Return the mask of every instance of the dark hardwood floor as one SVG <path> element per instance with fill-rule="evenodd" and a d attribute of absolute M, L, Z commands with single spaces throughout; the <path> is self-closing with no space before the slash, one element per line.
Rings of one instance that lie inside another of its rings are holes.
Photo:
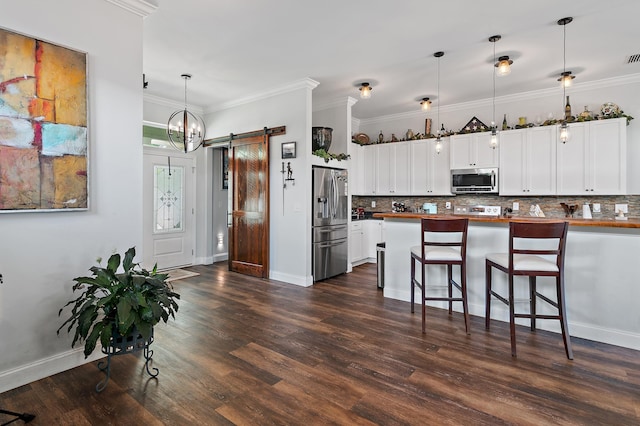
<path fill-rule="evenodd" d="M 226 262 L 210 266 L 190 267 L 201 275 L 173 282 L 182 297 L 176 320 L 156 327 L 153 365 L 161 370 L 157 380 L 147 377 L 141 353 L 114 357 L 110 383 L 101 394 L 93 389 L 103 375 L 93 362 L 1 394 L 0 408 L 36 414 L 33 425 L 200 425 L 259 424 L 424 425 L 431 424 L 492 425 L 508 424 L 537 425 L 636 425 L 640 424 L 640 352 L 573 338 L 574 362 L 566 359 L 561 337 L 555 333 L 518 328 L 518 359 L 511 358 L 507 323 L 493 322 L 490 332 L 485 331 L 482 317 L 472 317 L 470 336 L 465 334 L 462 315 L 434 308 L 427 311 L 427 335 L 421 334 L 420 313 L 411 314 L 409 303 L 386 299 L 376 288 L 375 264 L 357 267 L 354 272 L 304 288 L 227 272 Z"/>

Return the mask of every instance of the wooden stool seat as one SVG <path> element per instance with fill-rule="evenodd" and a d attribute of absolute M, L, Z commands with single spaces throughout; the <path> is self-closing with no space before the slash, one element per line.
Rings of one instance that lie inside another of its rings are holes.
<path fill-rule="evenodd" d="M 509 225 L 509 253 L 491 253 L 486 255 L 486 301 L 485 324 L 486 329 L 490 329 L 490 313 L 492 296 L 509 306 L 511 348 L 512 356 L 516 357 L 516 343 L 515 318 L 529 318 L 531 322 L 531 330 L 535 332 L 537 319 L 556 319 L 560 321 L 565 350 L 568 360 L 573 358 L 566 313 L 564 282 L 564 260 L 568 222 L 564 221 L 511 221 Z M 529 313 L 516 313 L 514 306 L 514 276 L 529 276 Z M 539 276 L 555 277 L 557 299 L 555 301 L 538 292 L 536 280 Z M 492 287 L 492 267 L 508 274 L 508 297 L 501 296 Z M 558 315 L 542 315 L 537 313 L 536 306 L 536 299 L 540 299 L 558 309 Z"/>
<path fill-rule="evenodd" d="M 468 218 L 451 219 L 421 218 L 421 245 L 411 247 L 411 312 L 414 313 L 415 297 L 415 287 L 421 288 L 422 320 L 422 332 L 426 334 L 426 301 L 445 301 L 449 303 L 449 314 L 452 314 L 452 302 L 462 302 L 465 321 L 465 332 L 469 334 L 469 320 L 466 281 L 466 248 L 468 224 Z M 427 265 L 447 265 L 447 281 L 446 285 L 449 295 L 441 297 L 427 296 L 426 274 L 425 270 Z M 453 265 L 460 266 L 460 283 L 456 282 L 452 277 Z M 421 270 L 420 280 L 416 279 L 416 264 L 420 264 Z M 461 292 L 459 297 L 453 297 L 453 286 Z"/>

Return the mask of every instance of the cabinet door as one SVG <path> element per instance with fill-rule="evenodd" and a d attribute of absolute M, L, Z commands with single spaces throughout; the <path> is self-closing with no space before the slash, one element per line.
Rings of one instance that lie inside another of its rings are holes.
<path fill-rule="evenodd" d="M 363 159 L 362 163 L 363 169 L 363 174 L 362 191 L 364 195 L 376 195 L 376 163 L 377 151 L 376 146 L 367 146 L 363 148 L 362 154 Z"/>
<path fill-rule="evenodd" d="M 557 131 L 555 126 L 547 126 L 528 129 L 526 132 L 527 136 L 527 144 L 526 155 L 524 159 L 526 163 L 524 178 L 527 195 L 556 195 L 556 171 L 557 167 L 556 160 L 556 139 Z"/>
<path fill-rule="evenodd" d="M 609 195 L 626 194 L 626 118 L 589 122 L 589 184 L 590 192 L 596 194 Z"/>
<path fill-rule="evenodd" d="M 410 195 L 410 147 L 409 142 L 399 142 L 392 144 L 392 146 L 390 159 L 392 172 L 392 184 L 392 194 L 405 195 Z"/>
<path fill-rule="evenodd" d="M 450 144 L 450 169 L 462 169 L 472 167 L 474 161 L 471 157 L 472 134 L 465 134 L 463 135 L 454 135 L 449 138 Z"/>
<path fill-rule="evenodd" d="M 349 242 L 349 251 L 351 262 L 356 262 L 361 260 L 365 257 L 363 249 L 363 227 L 361 221 L 356 223 L 352 223 L 351 226 Z"/>
<path fill-rule="evenodd" d="M 482 132 L 480 133 L 472 134 L 471 153 L 471 157 L 473 161 L 473 167 L 483 168 L 484 167 L 498 167 L 499 159 L 499 148 L 490 146 L 491 135 L 490 132 Z"/>
<path fill-rule="evenodd" d="M 391 195 L 394 188 L 392 188 L 392 170 L 390 158 L 392 150 L 391 144 L 381 144 L 375 146 L 376 154 L 376 169 L 375 173 L 376 191 L 377 195 Z"/>
<path fill-rule="evenodd" d="M 431 155 L 430 140 L 421 140 L 411 142 L 410 157 L 411 183 L 411 195 L 427 195 L 430 191 L 430 180 L 429 176 L 431 173 L 429 162 Z"/>
<path fill-rule="evenodd" d="M 383 242 L 383 232 L 382 234 L 383 220 L 367 220 L 363 222 L 363 232 L 364 236 L 363 241 L 363 257 L 365 258 L 376 259 L 377 254 L 376 251 L 376 247 L 378 243 Z"/>
<path fill-rule="evenodd" d="M 556 137 L 557 167 L 557 195 L 586 195 L 590 194 L 589 187 L 587 160 L 588 156 L 588 146 L 589 140 L 587 123 L 574 123 L 569 125 L 570 138 L 565 144 Z M 554 126 L 557 132 L 559 126 Z"/>
<path fill-rule="evenodd" d="M 499 136 L 500 154 L 499 181 L 499 191 L 500 195 L 526 195 L 525 171 L 526 145 L 527 147 L 525 130 L 512 130 L 500 132 Z"/>
<path fill-rule="evenodd" d="M 376 173 L 376 189 L 378 195 L 407 195 L 410 193 L 409 182 L 409 146 L 408 142 L 397 142 L 392 143 L 376 145 L 377 150 Z"/>

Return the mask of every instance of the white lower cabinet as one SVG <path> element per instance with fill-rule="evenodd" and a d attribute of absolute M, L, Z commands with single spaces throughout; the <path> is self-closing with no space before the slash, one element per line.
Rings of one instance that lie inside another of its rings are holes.
<path fill-rule="evenodd" d="M 376 250 L 376 245 L 384 240 L 383 228 L 384 222 L 383 220 L 365 220 L 363 229 L 364 231 L 363 245 L 366 256 L 371 260 L 375 260 L 377 255 Z"/>
<path fill-rule="evenodd" d="M 351 224 L 349 239 L 349 253 L 352 264 L 363 260 L 366 256 L 363 243 L 364 239 L 363 230 L 363 221 L 359 221 L 353 222 Z"/>
<path fill-rule="evenodd" d="M 504 131 L 499 134 L 500 160 L 499 177 L 500 181 L 499 188 L 500 195 L 554 195 L 556 191 L 556 140 L 557 130 L 555 126 L 546 126 L 527 129 Z"/>

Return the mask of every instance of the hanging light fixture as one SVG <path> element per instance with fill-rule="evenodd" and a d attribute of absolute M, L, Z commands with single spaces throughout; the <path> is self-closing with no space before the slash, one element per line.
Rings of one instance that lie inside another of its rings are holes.
<path fill-rule="evenodd" d="M 431 103 L 432 103 L 428 97 L 424 97 L 426 98 L 423 98 L 421 102 L 420 101 L 421 109 L 424 111 L 429 111 L 431 108 Z"/>
<path fill-rule="evenodd" d="M 565 17 L 557 21 L 557 24 L 563 26 L 563 71 L 559 80 L 563 89 L 563 108 L 566 95 L 566 88 L 570 85 L 573 78 L 570 71 L 566 71 L 566 25 L 572 22 L 573 18 L 571 17 Z M 562 143 L 566 143 L 570 137 L 570 133 L 566 117 L 566 115 L 561 124 L 559 138 Z"/>
<path fill-rule="evenodd" d="M 372 88 L 368 82 L 362 82 L 359 89 L 360 91 L 360 98 L 365 99 L 369 99 L 371 96 L 371 92 Z"/>
<path fill-rule="evenodd" d="M 490 147 L 494 149 L 497 147 L 498 143 L 497 131 L 495 119 L 495 104 L 496 82 L 496 73 L 492 72 L 493 82 L 492 112 L 491 133 L 490 143 Z M 501 39 L 501 35 L 495 35 L 488 38 L 488 40 L 493 44 L 493 61 L 495 64 L 496 52 L 496 42 Z M 510 63 L 507 63 L 507 67 L 509 67 Z M 498 67 L 498 71 L 501 69 Z M 509 70 L 510 73 L 510 67 Z"/>
<path fill-rule="evenodd" d="M 500 56 L 497 62 L 495 62 L 495 54 L 494 59 L 496 70 L 497 76 L 504 76 L 510 74 L 511 70 L 511 66 L 513 63 L 513 61 L 509 59 L 509 56 Z M 497 37 L 499 41 L 500 36 L 497 36 Z"/>
<path fill-rule="evenodd" d="M 192 77 L 191 74 L 182 74 L 181 76 L 185 81 L 185 105 L 183 110 L 177 110 L 170 116 L 167 126 L 167 134 L 172 145 L 176 149 L 186 153 L 194 151 L 203 145 L 204 136 L 206 131 L 204 121 L 198 116 L 187 109 L 187 81 Z"/>
<path fill-rule="evenodd" d="M 439 51 L 434 53 L 434 55 L 437 59 L 437 97 L 438 101 L 437 118 L 437 127 L 441 126 L 440 125 L 440 105 L 441 101 L 440 94 L 440 58 L 444 55 L 444 51 Z M 443 130 L 443 127 L 437 131 L 437 137 L 435 143 L 435 149 L 438 154 L 441 152 L 442 146 L 441 134 Z"/>

